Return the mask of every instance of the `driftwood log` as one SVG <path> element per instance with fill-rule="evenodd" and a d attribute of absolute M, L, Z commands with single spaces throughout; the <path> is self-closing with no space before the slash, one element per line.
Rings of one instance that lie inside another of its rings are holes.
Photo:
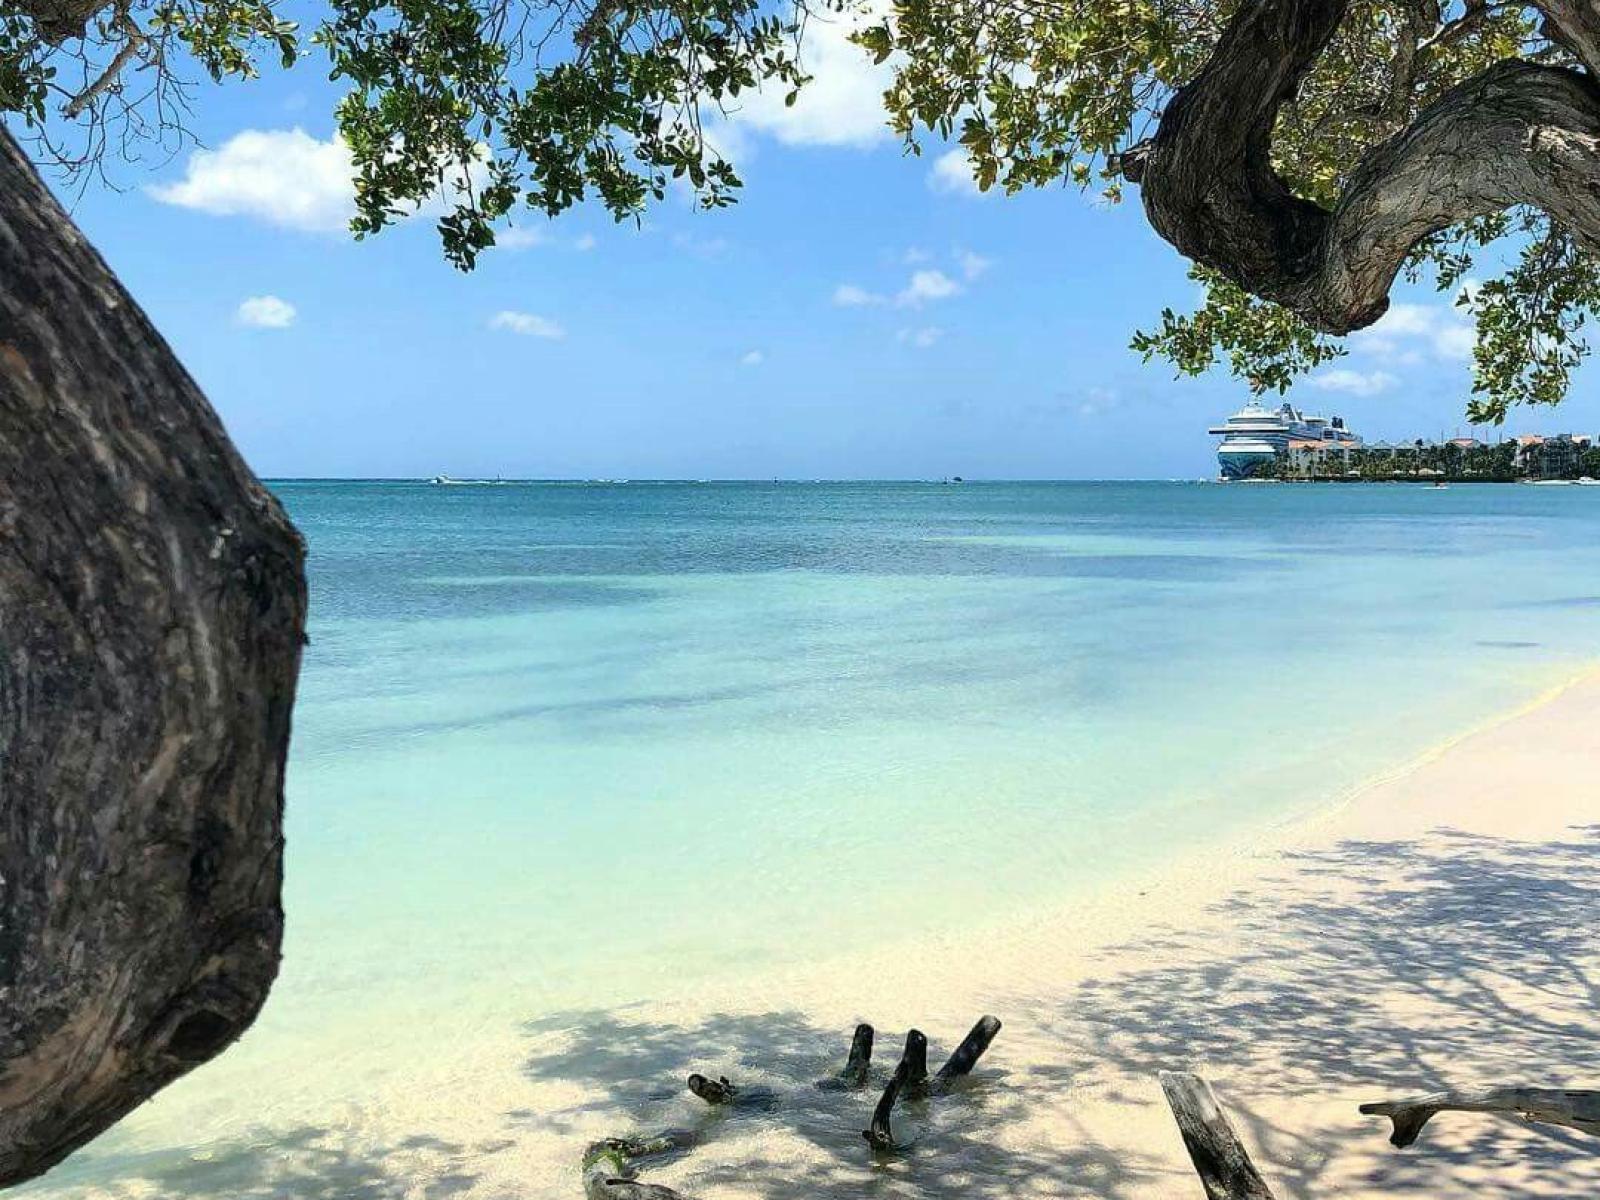
<path fill-rule="evenodd" d="M 1161 1072 L 1160 1082 L 1183 1138 L 1184 1143 L 1209 1200 L 1272 1200 L 1272 1193 L 1258 1172 L 1207 1082 L 1190 1073 Z"/>
<path fill-rule="evenodd" d="M 174 1079 L 217 1054 L 253 1021 L 275 975 L 279 956 L 283 773 L 306 609 L 302 541 L 282 510 L 242 461 L 206 400 L 136 304 L 56 203 L 8 134 L 0 127 L 0 716 L 0 1187 L 38 1175 Z"/>
<path fill-rule="evenodd" d="M 1001 1021 L 992 1015 L 985 1015 L 975 1024 L 934 1078 L 930 1086 L 931 1095 L 942 1095 L 948 1093 L 959 1081 L 970 1073 L 1003 1027 Z"/>
<path fill-rule="evenodd" d="M 1397 1147 L 1408 1147 L 1416 1141 L 1423 1127 L 1438 1113 L 1446 1111 L 1511 1114 L 1530 1122 L 1561 1125 L 1600 1136 L 1600 1092 L 1513 1088 L 1498 1088 L 1468 1092 L 1440 1092 L 1408 1099 L 1362 1104 L 1359 1109 L 1363 1114 L 1389 1116 L 1394 1124 L 1390 1141 Z"/>

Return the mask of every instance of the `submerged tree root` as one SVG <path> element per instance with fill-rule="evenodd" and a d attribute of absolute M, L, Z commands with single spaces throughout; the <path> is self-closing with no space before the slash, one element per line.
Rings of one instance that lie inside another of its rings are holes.
<path fill-rule="evenodd" d="M 918 1030 L 910 1030 L 901 1059 L 874 1112 L 869 1128 L 863 1132 L 863 1137 L 874 1150 L 881 1153 L 892 1152 L 899 1147 L 893 1136 L 890 1120 L 894 1106 L 901 1096 L 942 1096 L 948 1094 L 957 1082 L 969 1074 L 1001 1030 L 1001 1022 L 995 1017 L 986 1015 L 979 1020 L 932 1080 L 928 1079 L 926 1061 L 927 1038 Z"/>
<path fill-rule="evenodd" d="M 664 1186 L 638 1182 L 636 1175 L 640 1161 L 692 1148 L 701 1139 L 693 1131 L 673 1130 L 647 1138 L 613 1138 L 594 1143 L 586 1152 L 583 1161 L 583 1182 L 587 1200 L 687 1200 L 682 1194 Z"/>
<path fill-rule="evenodd" d="M 676 1129 L 645 1137 L 608 1138 L 590 1145 L 584 1156 L 581 1171 L 587 1200 L 688 1200 L 681 1193 L 665 1186 L 640 1182 L 638 1172 L 652 1161 L 675 1156 L 697 1147 L 707 1138 L 703 1131 Z M 921 1097 L 946 1095 L 973 1070 L 1000 1030 L 1001 1021 L 987 1015 L 979 1020 L 936 1075 L 930 1078 L 927 1067 L 927 1038 L 917 1029 L 909 1032 L 903 1054 L 863 1136 L 876 1151 L 889 1152 L 903 1148 L 895 1142 L 889 1122 L 892 1108 L 902 1094 Z M 742 1087 L 721 1076 L 714 1078 L 698 1073 L 688 1076 L 687 1089 L 711 1108 L 768 1110 L 781 1106 L 782 1098 L 770 1089 Z M 816 1089 L 827 1092 L 859 1092 L 868 1085 L 875 1037 L 873 1026 L 863 1023 L 856 1027 L 847 1060 L 836 1074 L 815 1082 Z"/>

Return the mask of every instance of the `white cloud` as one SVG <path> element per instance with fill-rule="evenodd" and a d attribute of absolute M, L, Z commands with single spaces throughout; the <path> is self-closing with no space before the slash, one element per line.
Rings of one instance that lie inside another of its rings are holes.
<path fill-rule="evenodd" d="M 291 326 L 298 315 L 295 306 L 275 295 L 252 296 L 241 302 L 236 312 L 236 320 L 241 325 L 258 328 L 281 329 Z"/>
<path fill-rule="evenodd" d="M 740 151 L 739 131 L 751 127 L 785 144 L 870 147 L 891 138 L 882 98 L 891 80 L 890 64 L 875 65 L 867 52 L 849 40 L 849 35 L 872 15 L 869 11 L 852 15 L 832 16 L 813 15 L 808 21 L 800 60 L 802 69 L 812 77 L 791 107 L 784 104 L 787 88 L 771 83 L 758 91 L 745 94 L 723 128 L 711 132 L 719 142 L 733 136 L 726 148 L 732 153 Z"/>
<path fill-rule="evenodd" d="M 1376 336 L 1415 336 L 1429 334 L 1437 323 L 1440 310 L 1435 306 L 1406 303 L 1395 303 L 1369 331 Z"/>
<path fill-rule="evenodd" d="M 948 150 L 935 159 L 928 176 L 929 186 L 937 192 L 977 197 L 984 194 L 978 187 L 968 153 L 959 147 Z"/>
<path fill-rule="evenodd" d="M 722 237 L 700 237 L 692 233 L 679 232 L 673 234 L 671 239 L 674 246 L 697 256 L 707 258 L 719 257 L 730 248 L 730 243 Z"/>
<path fill-rule="evenodd" d="M 505 330 L 520 335 L 551 339 L 560 339 L 565 337 L 565 329 L 552 320 L 538 315 L 510 310 L 502 310 L 494 315 L 489 322 L 490 329 Z"/>
<path fill-rule="evenodd" d="M 1476 339 L 1475 331 L 1464 310 L 1451 305 L 1432 305 L 1396 302 L 1376 324 L 1352 335 L 1350 341 L 1351 349 L 1391 365 L 1417 365 L 1430 357 L 1444 361 L 1461 361 L 1470 359 Z"/>
<path fill-rule="evenodd" d="M 1477 342 L 1476 329 L 1471 325 L 1462 321 L 1456 321 L 1442 327 L 1436 334 L 1434 340 L 1435 351 L 1441 358 L 1465 361 L 1472 360 Z"/>
<path fill-rule="evenodd" d="M 914 271 L 907 285 L 895 298 L 896 304 L 905 307 L 919 307 L 926 303 L 951 297 L 960 293 L 962 286 L 941 271 L 934 268 Z"/>
<path fill-rule="evenodd" d="M 514 226 L 496 232 L 496 245 L 501 248 L 516 251 L 544 245 L 549 241 L 549 236 L 542 228 L 526 226 Z"/>
<path fill-rule="evenodd" d="M 160 202 L 215 215 L 252 217 L 281 227 L 310 232 L 344 232 L 355 213 L 354 169 L 349 149 L 338 136 L 323 142 L 297 127 L 290 130 L 243 130 L 214 150 L 196 149 L 190 156 L 180 181 L 148 186 L 147 193 Z M 452 167 L 442 188 L 407 215 L 440 214 L 447 208 L 447 198 L 463 190 L 470 178 L 474 187 L 481 186 L 487 172 L 480 161 L 462 170 Z"/>
<path fill-rule="evenodd" d="M 1388 390 L 1400 381 L 1388 372 L 1380 370 L 1364 372 L 1346 368 L 1336 368 L 1323 371 L 1311 376 L 1307 382 L 1320 389 L 1364 397 L 1377 395 Z"/>
<path fill-rule="evenodd" d="M 282 227 L 317 232 L 343 231 L 354 213 L 351 159 L 347 148 L 337 139 L 322 141 L 297 128 L 290 130 L 244 130 L 214 150 L 198 149 L 191 154 L 181 181 L 148 187 L 149 193 L 160 202 L 213 214 L 251 216 Z"/>
<path fill-rule="evenodd" d="M 520 225 L 496 230 L 496 246 L 513 252 L 549 245 L 564 244 L 564 239 L 557 239 L 547 227 Z M 598 240 L 591 234 L 585 233 L 573 239 L 570 245 L 574 251 L 584 252 L 594 249 Z"/>
<path fill-rule="evenodd" d="M 929 261 L 932 256 L 925 250 L 919 247 L 910 247 L 903 253 L 901 261 L 906 265 L 913 266 Z"/>
<path fill-rule="evenodd" d="M 938 327 L 928 327 L 900 329 L 896 336 L 896 340 L 901 343 L 910 345 L 920 349 L 930 348 L 944 336 L 944 330 Z"/>
<path fill-rule="evenodd" d="M 987 272 L 993 265 L 993 260 L 971 251 L 962 250 L 957 252 L 956 256 L 964 278 L 969 281 L 975 280 Z"/>
<path fill-rule="evenodd" d="M 870 292 L 854 284 L 839 284 L 835 289 L 832 298 L 833 304 L 840 307 L 864 307 L 885 304 L 885 297 L 877 293 Z"/>
<path fill-rule="evenodd" d="M 757 366 L 761 364 L 765 361 L 765 354 L 760 350 L 750 350 L 740 357 L 740 363 L 745 366 Z"/>

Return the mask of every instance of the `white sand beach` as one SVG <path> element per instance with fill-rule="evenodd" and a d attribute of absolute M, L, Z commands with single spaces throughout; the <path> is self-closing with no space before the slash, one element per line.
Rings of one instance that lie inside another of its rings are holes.
<path fill-rule="evenodd" d="M 1025 927 L 766 980 L 747 994 L 704 996 L 615 1015 L 596 1030 L 535 1034 L 515 1143 L 507 1146 L 485 1197 L 537 1179 L 537 1195 L 576 1189 L 572 1166 L 586 1138 L 617 1133 L 617 1113 L 640 1105 L 663 1127 L 696 1119 L 693 1099 L 647 1100 L 693 1068 L 796 1091 L 787 1111 L 726 1120 L 704 1148 L 644 1176 L 706 1198 L 893 1195 L 1165 1197 L 1200 1194 L 1155 1078 L 1159 1069 L 1194 1069 L 1212 1082 L 1274 1190 L 1282 1197 L 1568 1197 L 1600 1191 L 1600 1145 L 1568 1130 L 1525 1126 L 1510 1118 L 1444 1114 L 1405 1152 L 1387 1145 L 1385 1120 L 1358 1115 L 1359 1102 L 1463 1085 L 1594 1086 L 1600 1077 L 1596 1006 L 1600 953 L 1591 925 L 1600 900 L 1600 677 L 1591 676 L 1447 745 L 1319 815 Z M 935 1065 L 981 1011 L 1001 1015 L 1006 1027 L 964 1095 L 904 1111 L 899 1130 L 916 1142 L 902 1159 L 875 1163 L 858 1135 L 910 1022 L 929 1032 Z M 795 1086 L 841 1055 L 857 1018 L 879 1025 L 878 1069 L 872 1093 L 847 1100 Z"/>

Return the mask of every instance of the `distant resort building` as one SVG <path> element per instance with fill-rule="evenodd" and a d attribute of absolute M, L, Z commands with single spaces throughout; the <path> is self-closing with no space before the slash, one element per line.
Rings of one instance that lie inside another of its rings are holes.
<path fill-rule="evenodd" d="M 1347 428 L 1341 417 L 1307 416 L 1286 402 L 1274 410 L 1254 401 L 1209 432 L 1222 439 L 1218 447 L 1219 473 L 1224 480 L 1370 480 L 1589 481 L 1600 478 L 1600 438 L 1582 434 L 1526 435 L 1490 443 L 1473 436 L 1405 442 L 1367 442 Z"/>

